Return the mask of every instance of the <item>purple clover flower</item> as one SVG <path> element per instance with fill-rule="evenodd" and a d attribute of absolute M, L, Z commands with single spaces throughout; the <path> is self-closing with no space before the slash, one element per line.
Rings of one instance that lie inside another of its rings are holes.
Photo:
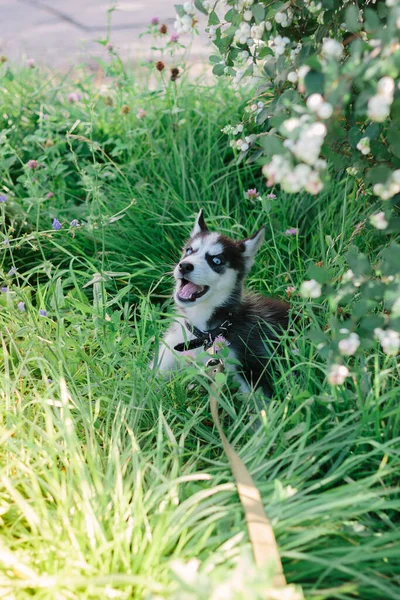
<path fill-rule="evenodd" d="M 170 37 L 170 41 L 174 43 L 178 42 L 179 38 L 180 37 L 178 33 L 172 33 Z"/>
<path fill-rule="evenodd" d="M 271 192 L 269 193 L 268 193 L 266 197 L 269 199 L 276 199 L 277 196 L 272 192 Z"/>
<path fill-rule="evenodd" d="M 46 198 L 49 199 L 53 197 L 54 197 L 54 193 L 50 191 L 50 193 L 49 191 L 46 195 Z"/>
<path fill-rule="evenodd" d="M 21 313 L 25 312 L 25 303 L 21 301 L 19 303 L 18 301 L 17 307 L 18 309 Z"/>
<path fill-rule="evenodd" d="M 38 162 L 36 160 L 32 159 L 27 162 L 27 167 L 34 170 L 38 168 Z"/>
<path fill-rule="evenodd" d="M 157 17 L 153 17 L 151 20 L 151 24 L 154 25 L 158 25 L 159 23 L 159 18 Z"/>
<path fill-rule="evenodd" d="M 7 196 L 5 195 L 0 195 L 0 203 L 6 203 L 7 199 Z"/>
<path fill-rule="evenodd" d="M 46 317 L 47 315 L 47 311 L 44 309 L 40 309 L 39 311 L 39 315 L 43 317 Z"/>
<path fill-rule="evenodd" d="M 285 231 L 285 235 L 289 236 L 292 235 L 298 235 L 299 231 L 299 229 L 295 228 L 290 228 Z"/>
<path fill-rule="evenodd" d="M 82 95 L 78 92 L 70 92 L 67 97 L 67 101 L 70 103 L 75 103 L 82 99 Z"/>
<path fill-rule="evenodd" d="M 256 188 L 249 188 L 245 193 L 246 197 L 250 199 L 254 199 L 258 198 L 259 194 Z"/>
<path fill-rule="evenodd" d="M 106 48 L 110 53 L 113 50 L 114 46 L 111 42 L 107 42 L 106 47 Z"/>
<path fill-rule="evenodd" d="M 61 229 L 62 227 L 62 225 L 57 218 L 54 218 L 53 221 L 52 226 L 55 231 L 57 231 Z"/>
<path fill-rule="evenodd" d="M 35 66 L 35 60 L 34 58 L 31 58 L 27 59 L 26 63 L 27 67 L 33 69 Z"/>

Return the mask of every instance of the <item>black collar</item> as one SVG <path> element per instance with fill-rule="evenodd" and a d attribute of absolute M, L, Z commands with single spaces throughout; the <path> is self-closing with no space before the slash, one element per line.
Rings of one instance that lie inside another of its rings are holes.
<path fill-rule="evenodd" d="M 174 347 L 175 351 L 181 352 L 198 348 L 202 346 L 206 350 L 210 348 L 218 337 L 220 336 L 228 341 L 229 334 L 229 330 L 232 325 L 231 318 L 234 312 L 228 312 L 225 320 L 215 328 L 205 331 L 199 329 L 187 321 L 185 321 L 185 326 L 195 337 L 194 339 L 189 341 L 178 344 Z"/>

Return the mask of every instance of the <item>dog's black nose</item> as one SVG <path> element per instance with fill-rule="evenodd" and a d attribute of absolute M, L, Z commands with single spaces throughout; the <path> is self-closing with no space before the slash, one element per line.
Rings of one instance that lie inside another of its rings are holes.
<path fill-rule="evenodd" d="M 192 263 L 188 262 L 181 262 L 179 265 L 179 269 L 182 274 L 185 274 L 190 272 L 193 271 L 194 267 L 194 266 Z"/>

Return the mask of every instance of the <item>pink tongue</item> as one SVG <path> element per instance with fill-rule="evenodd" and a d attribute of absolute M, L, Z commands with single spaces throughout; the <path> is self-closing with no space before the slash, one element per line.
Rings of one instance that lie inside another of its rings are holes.
<path fill-rule="evenodd" d="M 192 295 L 199 291 L 201 288 L 201 286 L 199 286 L 191 282 L 187 282 L 179 291 L 179 296 L 183 298 L 188 299 L 192 297 Z"/>

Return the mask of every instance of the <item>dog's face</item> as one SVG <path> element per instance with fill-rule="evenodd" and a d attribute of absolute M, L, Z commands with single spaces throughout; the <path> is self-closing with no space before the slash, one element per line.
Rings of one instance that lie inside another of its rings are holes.
<path fill-rule="evenodd" d="M 256 234 L 246 240 L 236 241 L 214 232 L 208 230 L 203 217 L 203 211 L 200 211 L 190 237 L 184 248 L 182 257 L 174 270 L 174 276 L 176 280 L 175 301 L 179 306 L 186 307 L 196 304 L 206 304 L 220 306 L 237 292 L 254 261 L 254 257 L 264 238 L 264 229 L 259 230 Z"/>

